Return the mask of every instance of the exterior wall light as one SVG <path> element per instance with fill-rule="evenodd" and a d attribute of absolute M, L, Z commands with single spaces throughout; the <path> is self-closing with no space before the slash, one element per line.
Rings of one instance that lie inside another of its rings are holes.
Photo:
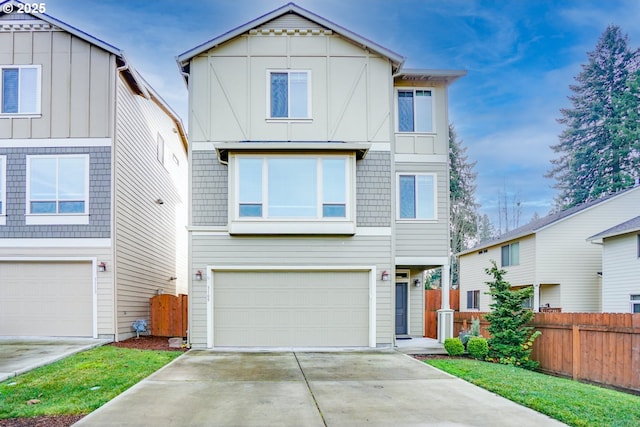
<path fill-rule="evenodd" d="M 414 286 L 416 287 L 418 287 L 422 284 L 421 283 L 420 279 L 415 279 L 414 282 Z"/>
<path fill-rule="evenodd" d="M 195 274 L 195 280 L 198 281 L 202 281 L 203 276 L 201 271 L 199 269 Z"/>
<path fill-rule="evenodd" d="M 100 272 L 105 272 L 106 270 L 106 263 L 104 262 L 100 262 L 97 267 L 99 273 Z"/>
<path fill-rule="evenodd" d="M 384 281 L 389 281 L 389 275 L 388 271 L 384 270 L 381 275 L 381 280 Z"/>

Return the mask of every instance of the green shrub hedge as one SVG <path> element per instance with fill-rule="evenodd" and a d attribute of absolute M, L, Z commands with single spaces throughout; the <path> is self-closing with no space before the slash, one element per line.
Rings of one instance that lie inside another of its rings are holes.
<path fill-rule="evenodd" d="M 459 338 L 446 338 L 444 343 L 444 347 L 447 352 L 451 356 L 459 356 L 464 354 L 465 349 L 463 344 Z"/>

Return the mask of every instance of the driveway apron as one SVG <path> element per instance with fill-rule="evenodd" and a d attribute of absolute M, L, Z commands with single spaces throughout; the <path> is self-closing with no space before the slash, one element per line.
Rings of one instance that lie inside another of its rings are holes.
<path fill-rule="evenodd" d="M 413 425 L 458 426 L 559 426 L 563 424 L 449 375 L 403 354 L 393 351 L 349 352 L 267 352 L 235 353 L 192 350 L 78 422 L 77 426 L 337 426 L 364 425 L 394 426 Z"/>

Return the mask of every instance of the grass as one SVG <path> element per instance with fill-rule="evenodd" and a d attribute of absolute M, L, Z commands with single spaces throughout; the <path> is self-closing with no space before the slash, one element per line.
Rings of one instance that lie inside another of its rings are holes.
<path fill-rule="evenodd" d="M 566 379 L 551 376 L 515 367 L 467 359 L 434 359 L 424 361 L 433 366 L 465 380 L 572 426 L 611 426 L 619 427 L 640 425 L 640 396 L 633 395 Z"/>
<path fill-rule="evenodd" d="M 45 366 L 0 383 L 0 419 L 30 417 L 44 415 L 66 415 L 90 413 L 119 394 L 182 354 L 181 352 L 139 350 L 107 346 L 103 346 L 71 356 L 51 365 Z M 32 399 L 39 400 L 34 404 L 27 404 Z"/>

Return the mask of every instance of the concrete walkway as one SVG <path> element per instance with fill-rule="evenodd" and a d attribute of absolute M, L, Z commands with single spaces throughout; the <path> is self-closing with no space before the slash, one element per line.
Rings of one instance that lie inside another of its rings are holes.
<path fill-rule="evenodd" d="M 103 340 L 83 338 L 38 338 L 0 337 L 0 382 L 7 379 L 29 371 L 38 367 L 52 363 L 76 353 L 82 351 L 108 343 L 108 340 Z"/>
<path fill-rule="evenodd" d="M 423 425 L 446 426 L 559 426 L 563 424 L 442 372 L 399 352 L 390 349 L 365 352 L 352 351 L 338 352 L 263 352 L 241 353 L 192 350 L 79 421 L 76 426 L 341 426 L 363 425 L 394 426 Z"/>

